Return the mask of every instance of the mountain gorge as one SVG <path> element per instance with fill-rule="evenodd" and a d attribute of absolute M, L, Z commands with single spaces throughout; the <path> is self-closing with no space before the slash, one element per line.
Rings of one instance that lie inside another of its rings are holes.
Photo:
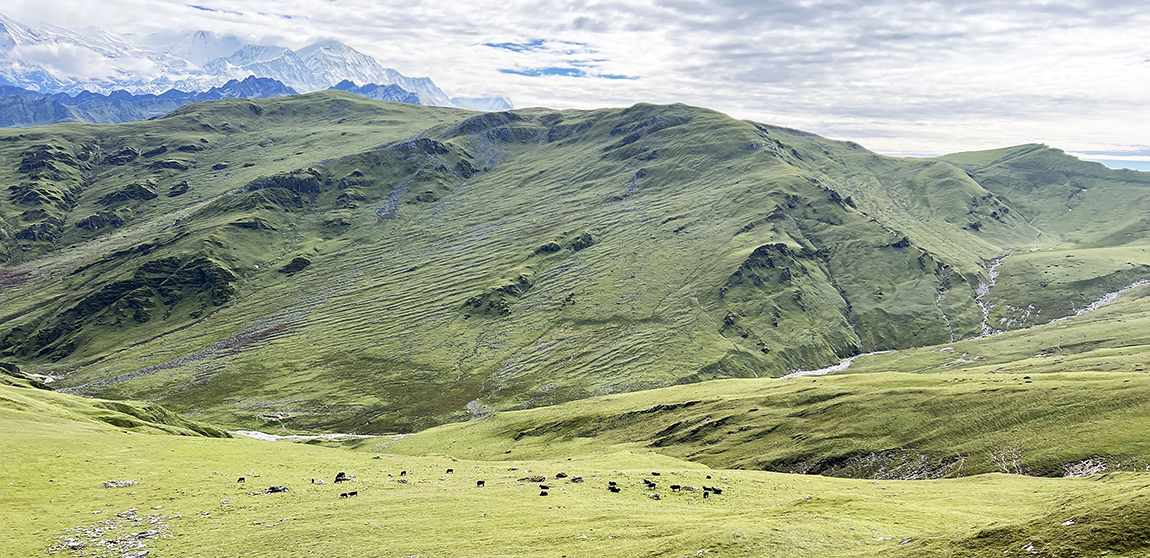
<path fill-rule="evenodd" d="M 77 124 L 0 133 L 0 175 L 9 186 L 1 208 L 3 252 L 0 347 L 5 359 L 55 378 L 68 393 L 158 401 L 188 415 L 232 427 L 261 427 L 270 415 L 297 428 L 392 432 L 602 395 L 715 379 L 767 377 L 826 366 L 862 353 L 951 343 L 1073 315 L 1100 297 L 1150 278 L 1150 258 L 1143 253 L 1146 174 L 1111 170 L 1038 145 L 928 159 L 886 158 L 855 145 L 681 105 L 578 111 L 531 110 L 481 114 L 453 109 L 377 102 L 336 90 L 280 99 L 219 101 L 186 106 L 160 119 L 105 128 Z M 1096 226 L 1099 213 L 1119 211 L 1122 232 Z"/>

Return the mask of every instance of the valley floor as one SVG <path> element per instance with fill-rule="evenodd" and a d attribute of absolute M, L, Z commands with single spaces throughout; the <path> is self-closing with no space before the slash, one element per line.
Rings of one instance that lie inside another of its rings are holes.
<path fill-rule="evenodd" d="M 1037 478 L 997 474 L 932 481 L 881 481 L 715 469 L 638 449 L 542 461 L 465 461 L 444 454 L 408 456 L 389 453 L 388 439 L 367 440 L 354 450 L 331 443 L 264 442 L 245 438 L 216 439 L 76 429 L 53 424 L 9 419 L 0 423 L 0 480 L 4 485 L 0 519 L 7 556 L 149 556 L 603 556 L 970 556 L 975 555 L 1142 556 L 1148 547 L 1150 473 L 1125 473 L 1074 479 Z M 105 489 L 107 481 L 134 481 L 137 485 Z M 332 482 L 341 470 L 354 478 L 344 484 Z M 723 492 L 705 498 L 701 486 L 718 487 Z M 286 492 L 268 493 L 272 485 L 288 487 Z M 608 492 L 608 482 L 618 483 L 620 493 Z M 657 482 L 656 490 L 645 487 L 643 478 Z M 674 491 L 671 484 L 701 488 Z M 545 476 L 543 483 L 523 479 Z"/>

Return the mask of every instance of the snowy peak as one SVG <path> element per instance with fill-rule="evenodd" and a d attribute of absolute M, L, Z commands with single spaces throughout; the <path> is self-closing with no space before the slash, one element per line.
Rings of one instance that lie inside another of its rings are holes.
<path fill-rule="evenodd" d="M 500 96 L 493 97 L 455 97 L 450 100 L 455 107 L 471 110 L 490 112 L 501 112 L 515 109 L 513 105 L 507 98 Z"/>
<path fill-rule="evenodd" d="M 374 58 L 336 40 L 320 41 L 295 51 L 284 47 L 248 44 L 234 36 L 217 34 L 210 31 L 155 33 L 147 36 L 117 35 L 95 28 L 74 31 L 47 25 L 29 26 L 0 15 L 0 83 L 47 93 L 88 91 L 106 94 L 120 89 L 136 94 L 159 94 L 174 88 L 185 91 L 204 91 L 232 80 L 255 76 L 274 79 L 301 93 L 326 89 L 343 81 L 374 84 L 378 87 L 395 86 L 404 93 L 414 94 L 422 105 L 457 106 L 452 100 L 427 77 L 411 78 L 381 64 Z M 493 97 L 459 101 L 476 110 L 506 110 L 512 107 L 505 99 Z M 377 93 L 397 100 L 406 99 L 399 91 L 384 92 Z"/>
<path fill-rule="evenodd" d="M 163 51 L 167 54 L 185 59 L 201 67 L 213 60 L 229 56 L 236 52 L 245 46 L 241 40 L 234 36 L 221 36 L 211 32 L 201 30 L 189 36 L 182 38 Z"/>
<path fill-rule="evenodd" d="M 414 93 L 419 97 L 420 105 L 453 106 L 449 97 L 428 78 L 410 78 L 393 69 L 383 67 L 375 59 L 360 52 L 341 42 L 329 40 L 319 42 L 300 49 L 297 53 L 316 77 L 316 81 L 327 87 L 345 81 L 383 85 L 396 85 L 406 91 Z"/>

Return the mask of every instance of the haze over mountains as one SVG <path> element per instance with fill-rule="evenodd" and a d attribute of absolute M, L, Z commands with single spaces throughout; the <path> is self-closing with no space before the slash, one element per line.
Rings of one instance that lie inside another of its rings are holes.
<path fill-rule="evenodd" d="M 0 16 L 0 83 L 47 94 L 60 93 L 78 94 L 84 91 L 107 94 L 120 89 L 130 93 L 160 95 L 172 89 L 187 92 L 203 91 L 251 76 L 276 79 L 300 94 L 325 89 L 347 80 L 359 84 L 394 85 L 416 96 L 421 105 L 456 106 L 452 99 L 428 78 L 411 78 L 338 41 L 321 41 L 295 51 L 277 46 L 248 44 L 234 36 L 221 36 L 205 31 L 190 32 L 184 35 L 119 36 L 93 27 L 77 31 L 49 25 L 34 27 Z M 501 97 L 460 100 L 470 108 L 508 109 L 511 105 Z"/>

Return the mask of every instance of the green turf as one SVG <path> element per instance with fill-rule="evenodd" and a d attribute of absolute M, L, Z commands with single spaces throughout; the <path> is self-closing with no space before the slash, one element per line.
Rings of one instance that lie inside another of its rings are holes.
<path fill-rule="evenodd" d="M 114 556 L 147 549 L 151 556 L 503 556 L 514 553 L 535 556 L 763 556 L 985 556 L 1021 553 L 1027 544 L 1050 556 L 1139 556 L 1146 551 L 1147 473 L 1100 475 L 1078 479 L 1048 479 L 998 474 L 930 481 L 877 481 L 709 468 L 649 451 L 604 448 L 568 458 L 472 460 L 457 457 L 465 450 L 455 443 L 432 455 L 412 456 L 390 453 L 400 443 L 389 437 L 368 440 L 358 452 L 331 445 L 130 433 L 72 418 L 44 418 L 42 412 L 5 407 L 0 408 L 0 453 L 21 458 L 0 460 L 4 505 L 0 507 L 6 553 L 13 555 Z M 701 492 L 669 490 L 671 484 L 720 487 L 724 493 L 704 499 Z M 36 390 L 52 406 L 84 404 Z M 549 495 L 542 497 L 537 483 L 519 479 L 543 474 Z M 106 541 L 128 542 L 115 553 L 103 551 Z M 340 470 L 355 477 L 342 485 L 331 482 Z M 131 487 L 103 488 L 107 481 L 134 481 Z M 288 492 L 263 493 L 271 485 L 287 486 Z M 616 495 L 605 490 L 612 480 L 623 489 Z M 652 491 L 641 484 L 643 477 L 659 485 Z M 86 546 L 73 551 L 63 546 L 80 542 Z M 342 499 L 338 495 L 355 490 L 359 495 Z"/>

